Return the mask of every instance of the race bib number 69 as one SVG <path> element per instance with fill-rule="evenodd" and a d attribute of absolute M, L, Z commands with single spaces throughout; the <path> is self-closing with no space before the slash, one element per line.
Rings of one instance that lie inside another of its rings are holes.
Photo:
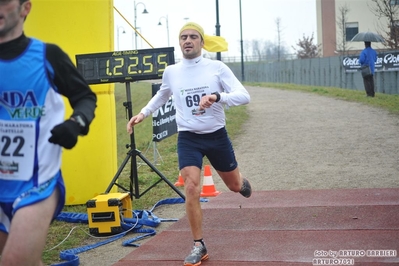
<path fill-rule="evenodd" d="M 210 90 L 209 86 L 205 85 L 204 86 L 182 89 L 181 92 L 181 102 L 183 109 L 183 114 L 186 120 L 188 120 L 192 119 L 196 116 L 212 116 L 213 114 L 212 109 L 208 108 L 200 111 L 199 107 L 200 101 L 202 97 L 211 93 Z"/>

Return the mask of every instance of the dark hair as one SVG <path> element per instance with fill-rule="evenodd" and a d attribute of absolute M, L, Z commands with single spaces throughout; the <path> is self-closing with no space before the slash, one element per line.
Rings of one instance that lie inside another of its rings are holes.
<path fill-rule="evenodd" d="M 371 42 L 365 42 L 365 46 L 368 47 L 372 46 L 371 45 Z"/>

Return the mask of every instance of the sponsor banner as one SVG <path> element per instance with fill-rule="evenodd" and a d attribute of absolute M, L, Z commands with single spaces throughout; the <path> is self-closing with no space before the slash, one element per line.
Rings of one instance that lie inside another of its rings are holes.
<path fill-rule="evenodd" d="M 389 53 L 377 54 L 377 59 L 375 63 L 375 71 L 399 71 L 399 52 L 391 52 Z M 346 56 L 345 58 L 344 56 L 342 63 L 346 73 L 356 72 L 359 71 L 360 65 L 358 56 Z"/>
<path fill-rule="evenodd" d="M 386 53 L 383 58 L 384 70 L 388 70 L 386 71 L 393 70 L 399 70 L 399 52 L 394 52 L 392 53 Z"/>
<path fill-rule="evenodd" d="M 164 139 L 177 133 L 176 115 L 176 111 L 173 97 L 170 97 L 168 101 L 156 111 L 152 115 L 153 132 L 153 136 L 152 140 L 155 142 L 159 142 Z M 161 83 L 152 83 L 152 95 L 154 96 L 159 89 L 160 89 Z"/>

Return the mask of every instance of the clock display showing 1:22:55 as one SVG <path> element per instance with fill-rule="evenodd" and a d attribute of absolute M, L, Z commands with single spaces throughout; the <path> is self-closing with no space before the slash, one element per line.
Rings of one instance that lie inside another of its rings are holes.
<path fill-rule="evenodd" d="M 159 79 L 168 65 L 174 64 L 174 47 L 166 47 L 164 48 L 144 49 L 138 50 L 118 51 L 101 53 L 85 54 L 76 55 L 76 60 L 78 71 L 81 73 L 88 84 L 95 84 L 121 82 L 131 82 L 141 80 Z"/>

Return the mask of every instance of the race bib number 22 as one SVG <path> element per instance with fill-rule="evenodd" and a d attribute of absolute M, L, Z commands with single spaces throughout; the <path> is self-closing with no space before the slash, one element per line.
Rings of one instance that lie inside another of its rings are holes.
<path fill-rule="evenodd" d="M 34 165 L 35 139 L 35 121 L 16 121 L 0 120 L 0 179 L 21 181 L 25 181 L 29 180 L 32 174 Z"/>

